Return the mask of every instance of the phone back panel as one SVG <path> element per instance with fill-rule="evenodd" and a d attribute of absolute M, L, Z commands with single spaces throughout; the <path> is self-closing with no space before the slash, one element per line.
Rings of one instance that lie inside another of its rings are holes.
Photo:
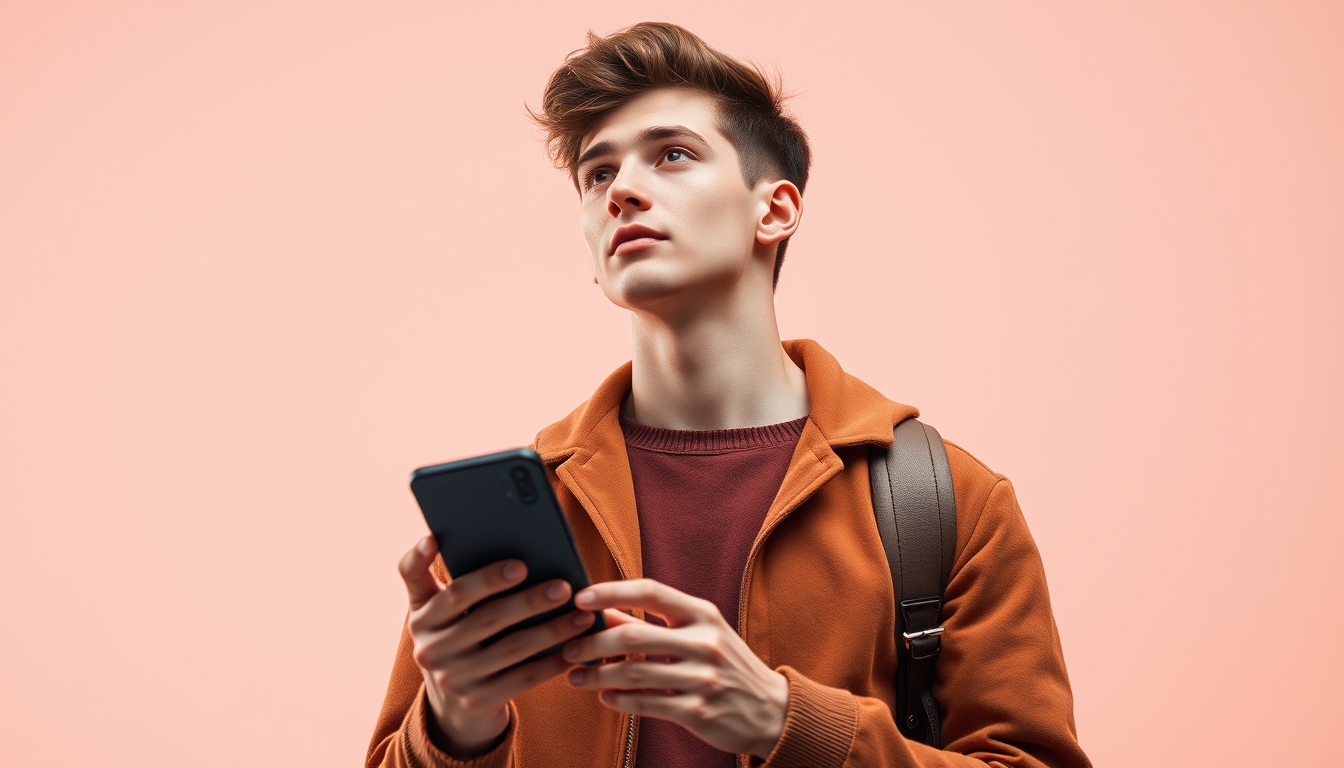
<path fill-rule="evenodd" d="M 591 583 L 577 551 L 573 536 L 548 480 L 540 456 L 530 449 L 518 449 L 416 469 L 409 485 L 439 546 L 445 566 L 454 578 L 506 559 L 518 559 L 527 564 L 528 573 L 524 582 L 504 595 L 556 578 L 569 582 L 575 592 Z M 564 605 L 511 627 L 509 631 L 538 623 L 573 609 L 572 599 Z M 602 623 L 600 615 L 591 631 L 596 631 Z"/>

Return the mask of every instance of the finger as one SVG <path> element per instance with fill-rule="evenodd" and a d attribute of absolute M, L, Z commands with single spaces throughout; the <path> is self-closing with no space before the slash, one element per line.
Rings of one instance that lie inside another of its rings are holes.
<path fill-rule="evenodd" d="M 651 689 L 660 691 L 687 692 L 700 692 L 708 683 L 708 672 L 697 665 L 682 663 L 672 664 L 643 660 L 629 660 L 595 667 L 571 669 L 568 678 L 569 683 L 576 688 L 594 689 L 641 690 Z"/>
<path fill-rule="evenodd" d="M 454 627 L 454 633 L 462 643 L 469 644 L 479 643 L 524 620 L 564 605 L 571 598 L 571 590 L 567 582 L 560 580 L 553 580 L 529 588 L 518 593 L 482 602 Z"/>
<path fill-rule="evenodd" d="M 557 653 L 516 666 L 477 686 L 476 691 L 484 700 L 502 703 L 518 697 L 536 687 L 564 673 L 571 666 Z"/>
<path fill-rule="evenodd" d="M 692 710 L 703 698 L 694 694 L 677 694 L 673 695 L 652 691 L 625 691 L 609 689 L 600 691 L 599 700 L 607 707 L 617 711 L 644 717 L 653 717 L 671 721 L 685 726 L 693 721 Z"/>
<path fill-rule="evenodd" d="M 570 641 L 562 652 L 571 663 L 580 663 L 596 659 L 634 654 L 659 655 L 697 659 L 704 658 L 713 651 L 708 646 L 708 641 L 695 632 L 688 632 L 686 628 L 670 628 L 636 620 Z"/>
<path fill-rule="evenodd" d="M 527 570 L 525 564 L 516 560 L 506 560 L 492 564 L 453 579 L 440 598 L 434 600 L 424 613 L 422 620 L 426 626 L 444 626 L 457 620 L 461 615 L 488 598 L 514 587 L 524 580 Z"/>
<path fill-rule="evenodd" d="M 595 614 L 585 611 L 571 611 L 538 625 L 510 633 L 484 649 L 473 659 L 473 664 L 489 670 L 489 674 L 506 669 L 552 647 L 562 644 L 586 630 L 594 623 Z"/>
<path fill-rule="evenodd" d="M 671 627 L 709 619 L 720 614 L 711 602 L 694 597 L 652 579 L 637 579 L 598 583 L 581 590 L 576 596 L 576 606 L 586 610 L 597 610 L 611 608 L 639 608 L 664 618 Z"/>
<path fill-rule="evenodd" d="M 407 590 L 411 611 L 418 610 L 444 588 L 428 569 L 439 551 L 432 535 L 423 538 L 410 550 L 404 554 L 399 563 L 398 568 Z"/>
<path fill-rule="evenodd" d="M 443 633 L 437 641 L 417 651 L 416 660 L 421 666 L 442 670 L 456 690 L 469 690 L 481 687 L 493 678 L 539 653 L 562 643 L 591 626 L 593 614 L 586 612 L 569 612 L 542 624 L 505 635 L 488 646 L 464 643 L 453 627 Z"/>
<path fill-rule="evenodd" d="M 642 623 L 644 620 L 615 609 L 604 609 L 602 613 L 606 626 L 611 627 L 617 626 L 628 623 L 637 622 Z"/>

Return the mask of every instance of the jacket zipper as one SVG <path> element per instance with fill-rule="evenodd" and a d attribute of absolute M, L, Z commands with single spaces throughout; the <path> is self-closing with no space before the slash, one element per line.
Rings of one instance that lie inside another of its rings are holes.
<path fill-rule="evenodd" d="M 739 600 L 738 633 L 745 638 L 746 609 L 746 592 L 750 570 L 757 556 L 765 541 L 773 530 L 793 511 L 799 507 L 807 499 L 800 499 L 797 503 L 785 508 L 773 523 L 768 527 L 763 529 L 749 553 L 748 559 L 744 568 L 739 591 Z"/>
<path fill-rule="evenodd" d="M 745 639 L 746 605 L 746 592 L 749 572 L 758 552 L 764 541 L 782 519 L 796 507 L 787 508 L 774 524 L 764 530 L 749 553 L 748 559 L 743 571 L 742 579 L 739 591 L 739 599 L 738 634 Z M 740 768 L 747 768 L 750 759 L 744 755 L 739 755 L 738 762 Z M 629 768 L 628 764 L 623 768 Z"/>
<path fill-rule="evenodd" d="M 630 768 L 633 764 L 637 718 L 632 714 L 626 716 L 626 735 L 621 764 L 621 768 Z M 613 559 L 623 580 L 628 580 L 629 576 L 619 559 L 612 553 Z"/>
<path fill-rule="evenodd" d="M 746 605 L 746 595 L 749 573 L 758 553 L 763 546 L 764 542 L 776 527 L 793 511 L 803 504 L 812 494 L 800 499 L 795 503 L 785 508 L 777 518 L 766 528 L 761 532 L 749 553 L 748 559 L 744 568 L 739 591 L 739 602 L 738 633 L 745 641 Z M 749 765 L 749 758 L 745 756 L 739 756 L 739 764 L 744 768 Z"/>
<path fill-rule="evenodd" d="M 635 738 L 637 730 L 637 717 L 633 715 L 626 715 L 626 735 L 621 764 L 621 768 L 632 768 L 635 750 Z M 616 565 L 622 581 L 631 578 L 619 558 L 614 554 L 608 544 L 608 551 Z"/>
<path fill-rule="evenodd" d="M 633 761 L 635 741 L 636 725 L 636 719 L 634 715 L 627 715 L 627 732 L 624 750 L 622 768 L 631 768 Z"/>

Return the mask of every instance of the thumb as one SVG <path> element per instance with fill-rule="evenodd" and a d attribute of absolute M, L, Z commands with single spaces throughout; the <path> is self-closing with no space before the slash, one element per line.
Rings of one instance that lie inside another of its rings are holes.
<path fill-rule="evenodd" d="M 400 559 L 399 570 L 406 587 L 411 611 L 417 610 L 444 588 L 428 569 L 439 552 L 434 537 L 430 535 L 423 538 Z"/>

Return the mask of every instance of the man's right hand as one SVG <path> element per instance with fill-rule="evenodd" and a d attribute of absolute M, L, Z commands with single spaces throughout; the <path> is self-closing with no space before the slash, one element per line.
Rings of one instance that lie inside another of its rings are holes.
<path fill-rule="evenodd" d="M 485 647 L 481 642 L 515 623 L 555 608 L 570 598 L 571 586 L 560 580 L 543 583 L 513 595 L 481 603 L 523 581 L 527 569 L 521 561 L 501 561 L 443 584 L 428 570 L 438 552 L 434 538 L 428 535 L 403 556 L 398 566 L 410 597 L 408 627 L 414 642 L 413 658 L 421 669 L 434 720 L 429 734 L 439 748 L 459 759 L 487 753 L 508 726 L 508 701 L 571 668 L 559 652 L 524 664 L 518 664 L 534 654 L 579 635 L 593 623 L 593 612 L 572 611 L 527 629 L 516 631 Z"/>

